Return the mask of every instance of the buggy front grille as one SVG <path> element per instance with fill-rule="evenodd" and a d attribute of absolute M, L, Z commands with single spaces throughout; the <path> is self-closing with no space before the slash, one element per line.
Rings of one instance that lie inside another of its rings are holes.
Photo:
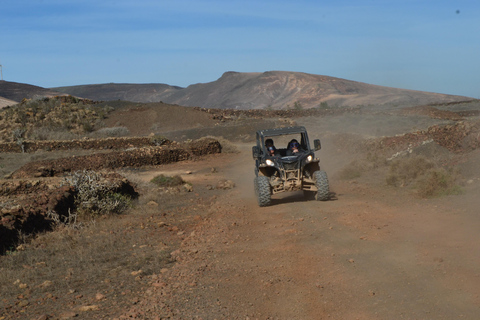
<path fill-rule="evenodd" d="M 290 163 L 284 163 L 283 165 L 285 170 L 297 170 L 298 168 L 298 161 Z"/>

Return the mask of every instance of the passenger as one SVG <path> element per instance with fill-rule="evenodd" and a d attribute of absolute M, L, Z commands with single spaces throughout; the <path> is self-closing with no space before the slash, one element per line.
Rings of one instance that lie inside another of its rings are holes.
<path fill-rule="evenodd" d="M 300 147 L 300 145 L 296 139 L 292 139 L 288 144 L 287 151 L 287 156 L 296 155 L 298 155 L 299 152 L 303 151 Z"/>
<path fill-rule="evenodd" d="M 271 156 L 275 156 L 279 155 L 279 154 L 277 150 L 274 145 L 274 143 L 272 139 L 268 139 L 266 140 L 265 141 L 265 145 L 267 149 L 268 154 Z"/>

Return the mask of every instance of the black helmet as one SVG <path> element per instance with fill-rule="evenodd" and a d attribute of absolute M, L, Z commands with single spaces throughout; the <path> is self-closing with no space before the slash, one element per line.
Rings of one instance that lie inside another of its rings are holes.
<path fill-rule="evenodd" d="M 295 148 L 299 148 L 300 145 L 296 139 L 292 139 L 289 143 L 288 145 L 288 149 L 295 147 Z"/>

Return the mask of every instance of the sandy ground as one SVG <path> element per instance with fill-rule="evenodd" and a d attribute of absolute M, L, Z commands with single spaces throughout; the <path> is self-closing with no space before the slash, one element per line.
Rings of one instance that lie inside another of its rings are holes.
<path fill-rule="evenodd" d="M 459 207 L 458 203 L 473 202 L 472 191 L 460 196 L 429 200 L 418 199 L 405 190 L 382 188 L 353 182 L 331 181 L 331 187 L 338 199 L 326 202 L 304 201 L 302 193 L 286 193 L 274 196 L 273 206 L 258 208 L 252 189 L 253 172 L 249 145 L 240 145 L 241 154 L 233 156 L 232 163 L 217 164 L 220 174 L 236 183 L 236 187 L 216 201 L 209 210 L 208 216 L 183 242 L 181 248 L 174 254 L 178 264 L 154 280 L 151 288 L 146 288 L 141 301 L 120 317 L 197 319 L 477 319 L 480 310 L 479 235 L 480 220 L 473 205 Z"/>
<path fill-rule="evenodd" d="M 118 291 L 127 289 L 113 288 L 96 302 L 94 296 L 96 287 L 81 289 L 93 293 L 89 303 L 98 308 L 79 310 L 72 297 L 71 305 L 63 303 L 60 293 L 57 301 L 50 302 L 51 310 L 37 309 L 32 301 L 20 311 L 21 298 L 12 310 L 19 312 L 0 315 L 0 319 L 133 319 L 427 319 L 477 319 L 480 312 L 480 218 L 478 214 L 480 183 L 478 166 L 473 161 L 462 169 L 471 181 L 466 185 L 464 194 L 425 200 L 417 197 L 408 189 L 389 187 L 377 177 L 347 181 L 336 178 L 335 172 L 356 156 L 346 154 L 341 145 L 333 145 L 327 134 L 320 154 L 322 168 L 329 174 L 331 189 L 335 194 L 334 199 L 326 202 L 306 201 L 301 192 L 275 195 L 271 207 L 258 208 L 253 190 L 254 175 L 250 144 L 237 143 L 240 153 L 208 156 L 200 160 L 128 171 L 128 179 L 146 182 L 158 174 L 180 175 L 193 186 L 193 192 L 176 194 L 178 206 L 187 202 L 203 204 L 185 207 L 189 214 L 181 215 L 173 208 L 145 207 L 148 214 L 144 217 L 139 213 L 135 216 L 141 229 L 129 222 L 128 233 L 142 232 L 149 219 L 156 222 L 165 219 L 172 226 L 168 232 L 164 227 L 154 229 L 155 235 L 144 236 L 156 239 L 157 233 L 164 232 L 179 241 L 170 252 L 174 262 L 167 267 L 130 282 L 132 294 L 113 305 Z M 379 126 L 380 117 L 361 125 L 366 136 L 406 132 L 430 125 L 431 119 L 416 117 L 416 123 L 396 121 Z M 346 121 L 318 123 L 311 119 L 297 119 L 297 123 L 307 125 L 312 140 L 327 129 L 335 133 L 335 124 L 351 127 L 360 120 L 352 116 Z M 219 180 L 232 180 L 236 188 L 225 190 L 214 189 Z M 165 212 L 173 216 L 178 213 L 177 221 L 169 222 Z M 480 160 L 480 153 L 470 155 Z M 145 245 L 142 250 L 154 250 Z"/>

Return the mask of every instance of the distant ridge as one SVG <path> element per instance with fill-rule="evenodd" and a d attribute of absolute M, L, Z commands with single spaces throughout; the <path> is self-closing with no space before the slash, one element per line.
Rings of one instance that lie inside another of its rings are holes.
<path fill-rule="evenodd" d="M 17 102 L 21 102 L 23 98 L 30 99 L 37 97 L 50 97 L 60 95 L 64 95 L 66 94 L 55 91 L 37 86 L 28 84 L 13 82 L 2 80 L 0 82 L 0 97 Z"/>
<path fill-rule="evenodd" d="M 54 90 L 80 97 L 95 100 L 126 100 L 134 102 L 155 102 L 162 101 L 166 103 L 207 108 L 260 109 L 310 108 L 317 107 L 322 103 L 326 103 L 330 106 L 356 106 L 360 105 L 391 106 L 409 106 L 460 101 L 474 100 L 467 97 L 386 87 L 332 77 L 297 72 L 279 71 L 269 71 L 261 73 L 226 72 L 216 81 L 191 85 L 186 88 L 176 87 L 163 84 L 102 84 L 52 88 Z"/>
<path fill-rule="evenodd" d="M 79 97 L 94 100 L 100 101 L 123 100 L 127 101 L 148 103 L 149 102 L 157 102 L 162 101 L 163 97 L 174 91 L 182 89 L 181 87 L 172 86 L 165 84 L 135 84 L 110 83 L 106 84 L 100 84 L 82 85 L 63 87 L 52 88 L 53 90 Z"/>
<path fill-rule="evenodd" d="M 0 98 L 3 98 L 0 107 L 16 102 L 20 102 L 23 98 L 48 97 L 59 95 L 71 95 L 98 101 L 122 100 L 141 103 L 160 102 L 196 107 L 230 109 L 269 109 L 312 108 L 327 104 L 331 107 L 354 106 L 382 106 L 399 107 L 476 100 L 469 97 L 394 88 L 375 85 L 332 77 L 297 72 L 277 71 L 270 71 L 261 73 L 226 72 L 216 81 L 191 85 L 185 88 L 163 84 L 132 84 L 122 83 L 96 84 L 59 87 L 49 89 L 27 84 L 4 81 L 0 81 Z"/>

